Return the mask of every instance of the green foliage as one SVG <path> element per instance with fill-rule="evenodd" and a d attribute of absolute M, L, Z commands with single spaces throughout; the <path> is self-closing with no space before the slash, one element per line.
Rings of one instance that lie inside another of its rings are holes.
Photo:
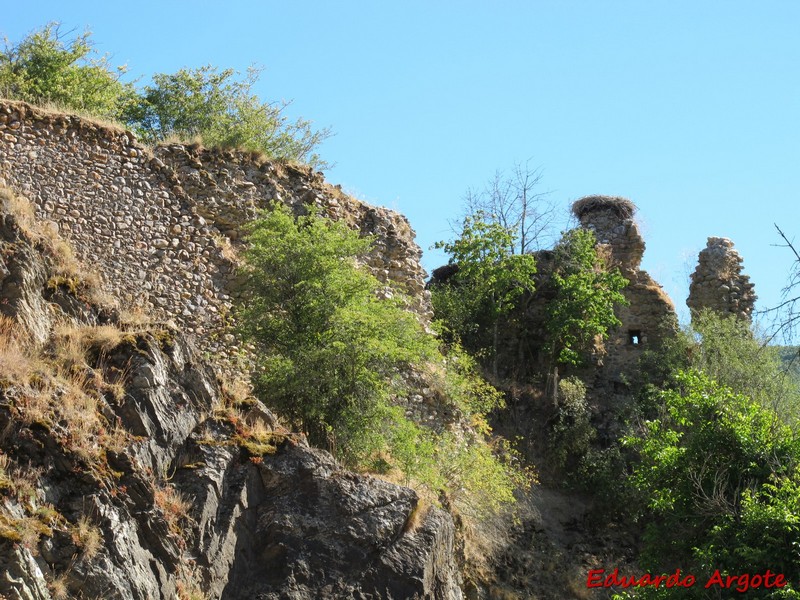
<path fill-rule="evenodd" d="M 487 444 L 485 437 L 489 432 L 485 414 L 502 403 L 502 395 L 478 376 L 474 360 L 454 346 L 446 359 L 441 356 L 436 339 L 427 333 L 413 314 L 404 309 L 405 298 L 398 291 L 386 300 L 376 294 L 383 286 L 355 262 L 368 250 L 371 240 L 314 212 L 296 217 L 284 205 L 277 205 L 250 226 L 244 269 L 246 298 L 239 311 L 241 332 L 255 344 L 258 364 L 253 380 L 256 393 L 291 423 L 308 432 L 311 443 L 328 447 L 349 465 L 400 469 L 406 484 L 417 483 L 437 494 L 444 490 L 457 505 L 468 507 L 473 514 L 496 510 L 499 506 L 513 501 L 514 487 L 528 480 L 511 449 L 500 441 Z M 448 432 L 438 433 L 411 422 L 391 400 L 407 393 L 402 374 L 412 368 L 429 371 L 451 403 L 475 424 L 477 432 L 459 436 Z"/>
<path fill-rule="evenodd" d="M 768 569 L 784 573 L 790 582 L 796 582 L 800 576 L 800 528 L 798 524 L 798 498 L 800 446 L 789 428 L 781 424 L 774 413 L 757 402 L 717 384 L 701 373 L 690 371 L 676 376 L 676 388 L 662 392 L 664 411 L 659 417 L 645 423 L 645 430 L 639 435 L 626 438 L 625 443 L 640 452 L 641 462 L 635 466 L 631 482 L 647 503 L 641 520 L 646 523 L 642 564 L 651 570 L 678 563 L 685 571 L 710 575 L 716 567 L 732 573 L 757 573 Z"/>
<path fill-rule="evenodd" d="M 609 328 L 621 324 L 614 313 L 614 305 L 627 303 L 621 292 L 628 282 L 617 270 L 609 271 L 597 252 L 594 234 L 590 230 L 576 229 L 565 233 L 555 250 L 555 268 L 551 278 L 557 296 L 548 304 L 546 326 L 549 336 L 548 349 L 554 363 L 578 365 L 581 361 L 583 352 L 589 349 L 597 336 L 605 336 Z"/>
<path fill-rule="evenodd" d="M 112 67 L 107 56 L 97 56 L 93 49 L 88 30 L 70 39 L 60 31 L 58 23 L 49 23 L 12 47 L 7 40 L 4 51 L 0 53 L 0 93 L 6 97 L 36 103 L 51 103 L 64 108 L 89 112 L 101 117 L 118 118 L 125 107 L 134 97 L 133 85 L 120 82 L 120 76 L 125 73 L 125 67 Z"/>
<path fill-rule="evenodd" d="M 458 270 L 452 279 L 451 285 L 438 286 L 432 290 L 432 298 L 435 314 L 458 339 L 462 339 L 472 351 L 491 351 L 496 363 L 501 319 L 506 318 L 515 305 L 515 301 L 524 293 L 532 293 L 535 287 L 534 276 L 536 272 L 535 258 L 530 254 L 514 254 L 515 232 L 490 219 L 488 215 L 480 211 L 465 218 L 460 236 L 452 242 L 438 242 L 435 247 L 444 249 L 450 256 L 450 263 L 458 265 Z M 486 330 L 492 332 L 489 340 L 483 334 Z"/>
<path fill-rule="evenodd" d="M 310 121 L 302 119 L 291 121 L 285 112 L 288 102 L 270 103 L 261 101 L 253 92 L 261 71 L 251 66 L 243 76 L 232 69 L 219 70 L 209 65 L 194 69 L 181 69 L 174 74 L 154 74 L 152 83 L 138 92 L 132 83 L 121 83 L 120 78 L 126 71 L 125 67 L 112 67 L 108 56 L 98 56 L 92 49 L 91 33 L 87 31 L 69 40 L 56 23 L 50 23 L 15 45 L 6 44 L 5 50 L 0 53 L 0 94 L 10 98 L 41 104 L 51 103 L 62 109 L 80 111 L 95 116 L 122 121 L 147 143 L 156 143 L 175 137 L 186 139 L 199 138 L 209 146 L 233 147 L 263 153 L 272 158 L 296 160 L 321 169 L 327 166 L 314 151 L 331 134 L 329 129 L 314 130 Z"/>
<path fill-rule="evenodd" d="M 421 427 L 403 416 L 399 408 L 395 406 L 395 417 L 389 435 L 389 445 L 391 449 L 391 458 L 404 474 L 404 485 L 410 485 L 414 482 L 418 482 L 433 490 L 441 489 L 445 485 L 437 461 L 438 447 L 441 443 L 437 436 L 430 430 Z"/>
<path fill-rule="evenodd" d="M 596 432 L 590 421 L 590 413 L 586 397 L 586 385 L 576 377 L 569 377 L 559 381 L 558 404 L 553 426 L 549 436 L 549 455 L 552 459 L 553 464 L 559 468 L 569 471 L 575 469 L 575 462 L 584 456 L 589 450 L 592 442 L 596 436 Z"/>
<path fill-rule="evenodd" d="M 692 332 L 701 341 L 692 347 L 690 354 L 691 365 L 719 383 L 758 402 L 762 406 L 774 409 L 786 422 L 796 422 L 800 408 L 800 385 L 798 381 L 782 362 L 779 348 L 768 346 L 751 331 L 749 323 L 730 316 L 720 316 L 710 311 L 693 315 Z"/>
<path fill-rule="evenodd" d="M 261 70 L 250 66 L 244 78 L 232 69 L 219 70 L 210 65 L 195 69 L 182 69 L 172 74 L 157 74 L 153 76 L 153 84 L 145 87 L 138 102 L 127 111 L 126 117 L 129 124 L 144 141 L 153 143 L 162 141 L 172 136 L 189 139 L 198 136 L 207 144 L 212 146 L 233 147 L 262 152 L 271 157 L 297 160 L 319 167 L 325 166 L 313 150 L 331 134 L 329 130 L 313 131 L 310 121 L 300 119 L 291 123 L 285 113 L 287 103 L 264 103 L 252 91 L 259 77 Z"/>
<path fill-rule="evenodd" d="M 515 236 L 512 231 L 495 222 L 491 222 L 484 213 L 480 212 L 465 218 L 460 236 L 452 242 L 438 242 L 435 247 L 444 249 L 450 256 L 450 262 L 458 265 L 458 271 L 454 277 L 457 284 L 461 284 L 466 288 L 469 295 L 484 302 L 492 318 L 496 318 L 508 312 L 513 306 L 514 301 L 525 291 L 532 292 L 534 288 L 535 261 L 532 255 L 514 254 Z"/>
<path fill-rule="evenodd" d="M 370 242 L 345 226 L 312 213 L 295 219 L 286 207 L 278 206 L 251 225 L 246 262 L 248 300 L 240 313 L 244 333 L 255 342 L 264 360 L 255 380 L 257 390 L 282 414 L 308 431 L 314 443 L 331 446 L 349 464 L 357 464 L 385 445 L 385 424 L 393 419 L 387 402 L 391 394 L 400 392 L 399 369 L 402 365 L 423 364 L 436 354 L 435 340 L 426 334 L 414 316 L 403 308 L 396 294 L 393 299 L 380 300 L 375 293 L 381 285 L 373 276 L 355 267 L 354 258 L 367 251 Z"/>
<path fill-rule="evenodd" d="M 457 344 L 453 344 L 448 348 L 445 363 L 444 390 L 447 396 L 462 412 L 469 420 L 472 426 L 479 432 L 487 435 L 492 431 L 486 419 L 486 415 L 494 410 L 505 408 L 505 399 L 503 394 L 479 375 L 479 368 L 477 362 Z"/>
<path fill-rule="evenodd" d="M 534 478 L 532 472 L 522 466 L 522 459 L 507 440 L 497 437 L 491 445 L 478 438 L 467 440 L 460 439 L 453 433 L 447 432 L 440 436 L 436 460 L 451 500 L 457 507 L 460 514 L 469 518 L 479 520 L 493 513 L 497 513 L 503 506 L 515 503 L 514 490 L 529 487 Z"/>

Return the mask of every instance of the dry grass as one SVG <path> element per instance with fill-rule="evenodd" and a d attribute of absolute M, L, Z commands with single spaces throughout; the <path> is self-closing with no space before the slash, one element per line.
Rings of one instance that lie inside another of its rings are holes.
<path fill-rule="evenodd" d="M 51 101 L 31 102 L 3 96 L 0 100 L 13 104 L 22 105 L 29 107 L 37 112 L 42 113 L 56 117 L 77 117 L 82 121 L 111 131 L 118 134 L 125 133 L 127 129 L 124 124 L 107 117 L 97 115 L 85 110 L 77 109 Z"/>
<path fill-rule="evenodd" d="M 168 485 L 158 486 L 154 488 L 154 503 L 161 511 L 171 533 L 180 536 L 182 532 L 180 525 L 182 521 L 188 519 L 189 511 L 191 507 L 191 503 L 179 492 L 173 486 Z"/>
<path fill-rule="evenodd" d="M 95 525 L 85 515 L 80 517 L 77 523 L 72 527 L 71 536 L 73 543 L 82 550 L 83 559 L 89 560 L 93 558 L 99 551 L 102 545 L 103 539 L 100 529 Z"/>
<path fill-rule="evenodd" d="M 48 583 L 48 589 L 53 600 L 68 600 L 70 597 L 67 585 L 68 573 L 64 573 L 51 579 Z"/>
<path fill-rule="evenodd" d="M 89 347 L 98 348 L 101 354 L 116 347 L 128 334 L 109 326 L 93 327 L 59 326 L 51 339 L 46 358 L 32 358 L 19 338 L 17 327 L 8 319 L 0 319 L 0 363 L 8 382 L 15 384 L 13 409 L 18 423 L 28 426 L 37 424 L 51 431 L 66 448 L 84 460 L 93 464 L 103 460 L 103 451 L 108 448 L 121 449 L 127 446 L 129 439 L 127 432 L 116 424 L 109 426 L 99 412 L 100 402 L 105 393 L 118 401 L 125 397 L 125 373 L 120 371 L 112 384 L 105 381 L 102 367 L 93 370 L 86 361 Z"/>
<path fill-rule="evenodd" d="M 155 321 L 145 310 L 144 308 L 137 306 L 121 310 L 119 314 L 119 319 L 122 324 L 129 328 L 140 329 L 149 327 L 153 325 Z"/>
<path fill-rule="evenodd" d="M 421 497 L 411 511 L 407 519 L 403 529 L 404 534 L 416 531 L 421 525 L 423 523 L 431 508 L 430 502 L 426 499 Z"/>
<path fill-rule="evenodd" d="M 0 188 L 0 204 L 4 210 L 15 216 L 19 225 L 27 232 L 36 228 L 36 222 L 35 209 L 31 203 L 25 199 L 18 196 L 11 190 L 7 188 Z"/>
<path fill-rule="evenodd" d="M 35 350 L 30 342 L 30 338 L 24 335 L 22 328 L 15 320 L 0 314 L 0 386 L 13 384 L 22 385 L 28 385 L 40 364 Z"/>
<path fill-rule="evenodd" d="M 89 301 L 98 305 L 111 306 L 118 304 L 116 299 L 103 290 L 102 279 L 96 271 L 87 268 L 77 259 L 71 246 L 59 235 L 57 226 L 53 223 L 37 221 L 34 204 L 7 188 L 0 188 L 0 202 L 3 208 L 15 216 L 21 229 L 33 243 L 39 245 L 51 261 L 53 274 L 48 282 L 48 287 L 53 288 L 64 286 L 73 294 L 79 294 Z"/>
<path fill-rule="evenodd" d="M 231 241 L 228 237 L 221 235 L 214 235 L 213 240 L 215 244 L 220 250 L 220 252 L 223 258 L 233 263 L 238 264 L 239 262 L 238 254 Z"/>

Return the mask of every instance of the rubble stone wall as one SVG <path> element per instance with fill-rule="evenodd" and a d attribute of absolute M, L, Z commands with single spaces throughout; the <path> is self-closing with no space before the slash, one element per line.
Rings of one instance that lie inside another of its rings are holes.
<path fill-rule="evenodd" d="M 621 273 L 629 282 L 622 292 L 628 302 L 628 306 L 618 306 L 615 313 L 622 324 L 610 332 L 604 346 L 605 353 L 601 375 L 603 381 L 618 381 L 635 368 L 642 350 L 656 345 L 666 336 L 674 332 L 677 326 L 677 317 L 673 303 L 661 286 L 645 271 L 639 268 L 645 248 L 645 243 L 634 219 L 635 205 L 627 199 L 608 196 L 590 196 L 577 201 L 572 208 L 583 227 L 594 231 L 600 246 L 608 249 L 611 265 L 619 268 Z"/>
<path fill-rule="evenodd" d="M 94 267 L 105 280 L 107 291 L 118 296 L 124 305 L 143 307 L 160 318 L 175 320 L 185 331 L 197 335 L 206 351 L 236 350 L 233 337 L 224 332 L 236 288 L 236 246 L 240 237 L 240 226 L 275 199 L 291 205 L 314 202 L 324 207 L 332 217 L 343 219 L 366 234 L 375 235 L 375 245 L 366 262 L 380 280 L 394 283 L 417 297 L 417 310 L 426 318 L 430 313 L 429 302 L 423 293 L 425 273 L 419 264 L 420 250 L 413 240 L 414 233 L 404 217 L 386 209 L 373 207 L 346 196 L 310 169 L 273 163 L 247 153 L 217 152 L 175 145 L 152 150 L 138 143 L 131 133 L 82 118 L 46 111 L 19 102 L 1 101 L 0 106 L 0 183 L 35 203 L 38 217 L 53 222 L 87 265 Z"/>
<path fill-rule="evenodd" d="M 749 277 L 742 272 L 742 258 L 733 246 L 733 242 L 726 238 L 709 236 L 706 248 L 699 253 L 697 267 L 691 277 L 690 292 L 686 303 L 693 313 L 707 308 L 723 315 L 734 315 L 738 318 L 750 321 L 757 297 Z"/>

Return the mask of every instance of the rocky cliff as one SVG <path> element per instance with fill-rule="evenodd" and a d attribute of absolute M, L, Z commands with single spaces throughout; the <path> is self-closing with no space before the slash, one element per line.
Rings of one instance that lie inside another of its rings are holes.
<path fill-rule="evenodd" d="M 413 490 L 341 469 L 328 454 L 308 447 L 303 438 L 280 427 L 269 411 L 254 399 L 217 379 L 213 366 L 201 360 L 175 324 L 123 320 L 115 309 L 101 305 L 102 294 L 52 226 L 37 222 L 29 204 L 5 190 L 0 211 L 0 523 L 0 597 L 16 600 L 80 597 L 112 599 L 199 598 L 243 599 L 311 598 L 461 598 L 454 559 L 454 526 L 448 513 L 421 505 Z"/>

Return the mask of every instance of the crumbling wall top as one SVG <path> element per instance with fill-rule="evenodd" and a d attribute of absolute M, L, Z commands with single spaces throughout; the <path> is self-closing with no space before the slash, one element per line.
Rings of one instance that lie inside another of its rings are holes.
<path fill-rule="evenodd" d="M 757 297 L 749 277 L 742 272 L 742 264 L 743 260 L 730 239 L 721 237 L 709 237 L 706 248 L 699 253 L 697 266 L 691 277 L 690 292 L 686 302 L 692 313 L 707 309 L 726 315 L 731 314 L 741 319 L 750 320 Z"/>
<path fill-rule="evenodd" d="M 598 242 L 607 246 L 610 251 L 612 263 L 631 276 L 639 269 L 645 248 L 645 243 L 633 218 L 636 211 L 636 205 L 626 198 L 610 196 L 592 195 L 579 199 L 573 204 L 572 211 L 580 221 L 582 227 L 593 231 Z"/>

